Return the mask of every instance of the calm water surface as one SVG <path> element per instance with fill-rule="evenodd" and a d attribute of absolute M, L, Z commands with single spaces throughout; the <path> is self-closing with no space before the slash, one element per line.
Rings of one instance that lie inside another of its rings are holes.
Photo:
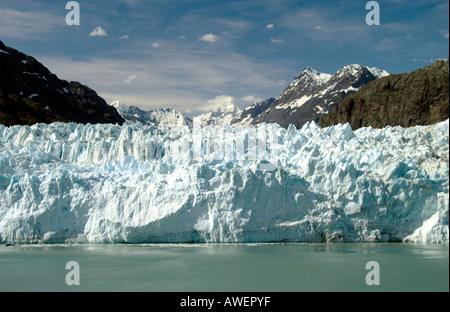
<path fill-rule="evenodd" d="M 36 245 L 0 246 L 0 291 L 106 291 L 193 292 L 287 292 L 322 291 L 449 291 L 449 245 L 360 244 L 233 244 L 228 245 Z M 370 286 L 366 285 L 366 275 L 372 273 L 365 265 L 372 260 L 378 262 L 380 267 L 380 286 Z M 65 265 L 70 261 L 76 261 L 80 268 L 80 285 L 70 286 L 66 285 L 66 275 L 72 273 Z"/>

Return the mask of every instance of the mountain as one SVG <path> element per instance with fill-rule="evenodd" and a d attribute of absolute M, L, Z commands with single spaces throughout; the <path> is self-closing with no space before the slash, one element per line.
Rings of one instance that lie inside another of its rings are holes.
<path fill-rule="evenodd" d="M 300 129 L 307 121 L 318 121 L 322 115 L 327 113 L 344 99 L 347 94 L 355 92 L 362 86 L 373 80 L 389 75 L 386 71 L 354 64 L 346 66 L 341 69 L 334 75 L 321 73 L 309 67 L 307 68 L 288 85 L 282 94 L 275 99 L 271 99 L 255 104 L 247 109 L 237 118 L 232 123 L 238 125 L 269 123 L 277 123 L 286 128 L 291 124 Z"/>
<path fill-rule="evenodd" d="M 124 120 L 113 107 L 109 106 L 94 90 L 78 82 L 70 82 L 60 79 L 34 58 L 4 45 L 0 40 L 0 124 L 8 125 L 31 125 L 37 123 L 50 123 L 58 121 L 84 123 L 123 123 Z"/>
<path fill-rule="evenodd" d="M 124 119 L 128 122 L 132 123 L 139 122 L 146 125 L 165 126 L 170 127 L 187 125 L 188 126 L 192 125 L 192 121 L 189 117 L 184 117 L 181 113 L 172 108 L 159 109 L 147 111 L 139 108 L 135 106 L 128 106 L 120 101 L 116 101 L 110 104 L 110 105 L 115 108 Z"/>
<path fill-rule="evenodd" d="M 247 108 L 237 117 L 232 120 L 232 125 L 248 126 L 260 115 L 268 109 L 272 103 L 274 103 L 276 99 L 274 98 L 270 98 L 270 99 L 260 102 L 256 103 L 251 106 Z"/>
<path fill-rule="evenodd" d="M 223 104 L 211 112 L 205 113 L 198 116 L 194 117 L 193 122 L 194 125 L 198 125 L 204 127 L 209 125 L 222 126 L 231 124 L 233 120 L 235 120 L 242 115 L 242 111 L 231 102 L 224 102 Z"/>
<path fill-rule="evenodd" d="M 419 125 L 431 125 L 449 118 L 449 61 L 438 60 L 431 65 L 406 74 L 391 75 L 371 82 L 354 94 L 350 95 L 327 115 L 323 116 L 318 123 L 322 126 L 328 126 L 340 123 L 350 123 L 353 129 L 369 126 L 376 128 L 388 126 L 396 126 L 409 127 Z"/>

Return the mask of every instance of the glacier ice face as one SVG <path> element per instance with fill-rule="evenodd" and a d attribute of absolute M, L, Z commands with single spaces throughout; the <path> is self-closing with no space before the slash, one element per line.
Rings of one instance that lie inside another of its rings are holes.
<path fill-rule="evenodd" d="M 377 242 L 398 241 L 428 243 L 448 243 L 449 175 L 449 120 L 435 125 L 410 128 L 390 127 L 381 129 L 363 128 L 353 132 L 348 124 L 321 129 L 314 123 L 308 123 L 298 130 L 293 127 L 285 129 L 273 124 L 256 127 L 209 127 L 191 130 L 187 127 L 161 128 L 139 124 L 111 125 L 83 125 L 71 123 L 38 124 L 33 126 L 0 127 L 0 242 L 45 242 L 49 243 L 66 242 L 112 243 L 117 242 L 147 243 L 160 242 Z"/>

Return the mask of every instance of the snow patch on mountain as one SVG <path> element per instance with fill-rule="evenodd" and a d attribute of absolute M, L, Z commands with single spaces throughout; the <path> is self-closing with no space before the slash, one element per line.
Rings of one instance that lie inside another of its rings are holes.
<path fill-rule="evenodd" d="M 448 243 L 449 239 L 449 124 L 449 120 L 435 125 L 409 128 L 387 127 L 382 129 L 362 128 L 353 132 L 348 124 L 323 129 L 310 121 L 298 130 L 291 126 L 287 130 L 273 123 L 256 127 L 206 127 L 197 132 L 185 126 L 170 128 L 139 124 L 112 125 L 61 123 L 6 127 L 0 125 L 0 243 L 69 242 L 109 243 L 196 242 L 379 242 L 396 241 L 430 243 Z"/>
<path fill-rule="evenodd" d="M 275 109 L 285 109 L 289 108 L 292 109 L 300 107 L 313 97 L 311 96 L 306 96 L 306 95 L 298 99 L 297 99 L 291 102 L 281 105 L 275 107 Z"/>

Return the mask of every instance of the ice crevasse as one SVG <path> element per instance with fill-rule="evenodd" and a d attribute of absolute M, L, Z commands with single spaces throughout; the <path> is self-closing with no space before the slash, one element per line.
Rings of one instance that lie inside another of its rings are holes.
<path fill-rule="evenodd" d="M 301 242 L 388 242 L 449 243 L 449 120 L 435 125 L 408 128 L 388 127 L 382 129 L 364 128 L 353 131 L 348 124 L 321 129 L 312 121 L 298 130 L 292 127 L 284 129 L 272 123 L 258 127 L 207 127 L 198 132 L 186 127 L 164 128 L 138 124 L 112 125 L 84 125 L 72 123 L 55 123 L 48 125 L 0 127 L 0 243 L 66 243 L 70 242 L 107 243 Z M 276 138 L 269 147 L 270 135 Z"/>

